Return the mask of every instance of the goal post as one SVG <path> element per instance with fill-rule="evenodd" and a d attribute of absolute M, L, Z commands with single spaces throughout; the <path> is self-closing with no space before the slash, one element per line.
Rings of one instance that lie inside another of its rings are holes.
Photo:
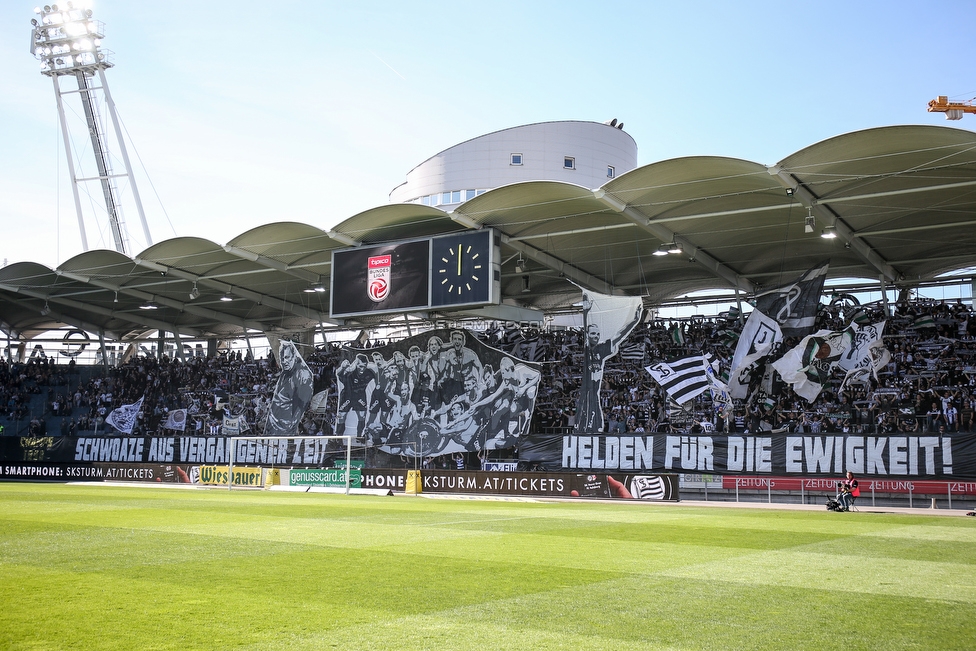
<path fill-rule="evenodd" d="M 345 441 L 345 494 L 349 494 L 350 490 L 352 465 L 352 445 L 355 435 L 322 435 L 320 436 L 230 436 L 230 448 L 228 456 L 228 490 L 232 490 L 234 483 L 234 466 L 239 442 L 250 441 L 261 442 L 310 440 L 321 441 L 338 440 Z"/>

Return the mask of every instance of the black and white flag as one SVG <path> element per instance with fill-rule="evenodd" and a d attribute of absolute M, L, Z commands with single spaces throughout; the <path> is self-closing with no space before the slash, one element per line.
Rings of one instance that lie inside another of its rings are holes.
<path fill-rule="evenodd" d="M 185 431 L 187 415 L 187 409 L 173 409 L 168 412 L 167 417 L 162 426 L 164 428 L 174 430 Z"/>
<path fill-rule="evenodd" d="M 792 283 L 763 292 L 756 296 L 756 309 L 779 324 L 783 337 L 800 337 L 812 333 L 823 287 L 829 265 L 829 260 L 813 268 Z"/>
<path fill-rule="evenodd" d="M 681 358 L 668 362 L 663 361 L 647 367 L 647 371 L 670 397 L 681 406 L 715 385 L 714 372 L 717 368 L 718 362 L 711 354 Z"/>
<path fill-rule="evenodd" d="M 120 431 L 126 434 L 131 434 L 133 428 L 138 414 L 141 408 L 144 399 L 144 395 L 135 403 L 128 405 L 123 405 L 115 409 L 106 417 L 105 422 Z"/>
<path fill-rule="evenodd" d="M 883 368 L 890 362 L 891 356 L 882 339 L 886 321 L 882 321 L 875 324 L 862 324 L 852 323 L 849 329 L 853 331 L 853 341 L 849 349 L 839 360 L 838 366 L 846 372 L 844 380 L 839 390 L 843 390 L 847 384 L 856 382 L 863 383 L 867 382 L 869 377 L 877 378 L 877 372 Z"/>
<path fill-rule="evenodd" d="M 737 343 L 732 361 L 728 384 L 731 397 L 743 400 L 747 396 L 751 375 L 750 367 L 753 363 L 766 356 L 775 344 L 783 340 L 783 333 L 778 323 L 757 308 L 753 310 L 746 322 Z"/>

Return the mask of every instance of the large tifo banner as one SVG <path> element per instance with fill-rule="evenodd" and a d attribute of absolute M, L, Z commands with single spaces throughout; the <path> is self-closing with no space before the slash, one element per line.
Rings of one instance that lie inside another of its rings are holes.
<path fill-rule="evenodd" d="M 513 447 L 528 432 L 541 373 L 539 365 L 523 361 L 483 344 L 463 330 L 442 329 L 429 332 L 382 347 L 367 349 L 346 348 L 337 371 L 338 400 L 335 434 L 354 434 L 387 454 L 412 457 L 429 456 Z"/>
<path fill-rule="evenodd" d="M 849 470 L 861 477 L 932 479 L 976 479 L 976 434 L 904 436 L 823 435 L 728 436 L 663 435 L 641 436 L 534 436 L 521 443 L 520 459 L 569 470 L 585 469 L 604 470 L 792 476 L 842 475 Z"/>

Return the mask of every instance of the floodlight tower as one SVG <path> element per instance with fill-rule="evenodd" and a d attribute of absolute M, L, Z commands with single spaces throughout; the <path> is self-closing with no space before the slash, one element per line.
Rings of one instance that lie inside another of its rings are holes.
<path fill-rule="evenodd" d="M 92 20 L 92 11 L 68 1 L 63 6 L 49 5 L 35 8 L 36 18 L 32 19 L 31 53 L 40 61 L 41 72 L 53 80 L 64 145 L 72 183 L 72 190 L 84 251 L 89 250 L 79 189 L 79 183 L 100 182 L 105 207 L 117 252 L 126 253 L 127 237 L 116 179 L 127 178 L 148 246 L 152 242 L 143 208 L 124 142 L 121 128 L 104 71 L 114 65 L 110 60 L 112 52 L 101 47 L 105 26 L 99 21 Z M 78 93 L 87 124 L 98 175 L 80 179 L 76 173 L 64 105 L 66 95 Z M 99 119 L 97 90 L 101 92 L 111 120 L 119 153 L 125 170 L 123 174 L 113 172 L 105 130 Z M 60 78 L 69 76 L 77 80 L 77 90 L 65 90 L 61 88 Z M 99 86 L 91 85 L 97 75 Z"/>

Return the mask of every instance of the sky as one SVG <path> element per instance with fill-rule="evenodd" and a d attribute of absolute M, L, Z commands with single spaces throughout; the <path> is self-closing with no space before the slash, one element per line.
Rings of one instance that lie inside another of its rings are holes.
<path fill-rule="evenodd" d="M 297 221 L 327 229 L 356 214 L 384 204 L 413 167 L 452 145 L 500 129 L 549 120 L 620 121 L 637 143 L 639 165 L 684 156 L 728 156 L 770 165 L 822 140 L 861 129 L 900 124 L 929 124 L 976 130 L 976 115 L 953 123 L 925 111 L 928 101 L 942 94 L 959 101 L 976 98 L 976 71 L 967 53 L 976 19 L 976 2 L 971 0 L 767 2 L 584 2 L 580 1 L 312 2 L 94 0 L 88 4 L 106 29 L 102 47 L 114 53 L 106 79 L 123 125 L 152 241 L 192 235 L 224 244 L 245 231 L 275 221 Z M 0 100 L 0 264 L 31 260 L 53 267 L 84 251 L 74 207 L 52 83 L 29 51 L 34 4 L 20 0 L 0 2 L 0 61 L 6 74 Z M 122 189 L 130 256 L 148 245 L 127 184 Z M 85 222 L 89 248 L 115 248 L 106 219 Z M 84 184 L 84 205 L 100 202 L 97 185 Z M 70 127 L 74 149 L 85 152 L 87 135 Z"/>

